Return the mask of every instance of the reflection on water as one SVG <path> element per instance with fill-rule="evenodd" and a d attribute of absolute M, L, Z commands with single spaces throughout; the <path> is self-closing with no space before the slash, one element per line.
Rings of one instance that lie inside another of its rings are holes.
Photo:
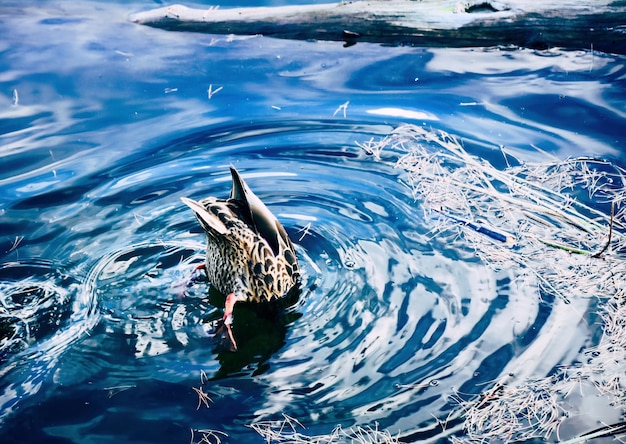
<path fill-rule="evenodd" d="M 378 160 L 364 151 L 407 120 L 437 135 L 441 130 L 458 137 L 469 154 L 502 170 L 516 158 L 520 168 L 549 157 L 596 156 L 623 166 L 624 68 L 622 57 L 594 53 L 503 49 L 454 50 L 306 42 L 170 33 L 135 26 L 125 21 L 128 6 L 85 4 L 28 8 L 0 24 L 11 45 L 2 46 L 0 90 L 7 105 L 0 110 L 0 142 L 4 168 L 0 172 L 0 393 L 2 442 L 90 441 L 169 442 L 190 440 L 189 430 L 214 430 L 228 434 L 228 442 L 256 442 L 264 439 L 249 424 L 274 426 L 288 415 L 308 427 L 296 431 L 311 436 L 328 434 L 336 427 L 378 427 L 413 441 L 468 437 L 464 422 L 480 394 L 506 379 L 506 389 L 526 393 L 530 382 L 552 375 L 573 384 L 561 369 L 587 360 L 607 344 L 606 313 L 594 297 L 563 299 L 514 263 L 494 269 L 478 246 L 498 242 L 484 233 L 461 232 L 458 221 L 429 213 L 415 187 L 420 174 L 384 157 Z M 234 327 L 242 349 L 235 354 L 224 348 L 219 326 L 224 301 L 200 278 L 188 285 L 193 267 L 204 260 L 203 234 L 179 197 L 228 194 L 231 163 L 284 225 L 295 245 L 304 274 L 300 298 L 276 320 L 244 307 Z M 622 410 L 606 406 L 589 410 L 587 397 L 569 396 L 579 425 L 564 422 L 562 438 L 597 428 L 596 421 L 616 422 Z M 562 192 L 592 206 L 603 224 L 611 210 L 577 185 Z M 474 221 L 495 228 L 512 205 Z M 458 231 L 440 231 L 442 218 Z M 211 397 L 205 406 L 194 387 Z M 621 215 L 614 220 L 616 233 L 623 228 Z M 567 264 L 577 261 L 561 250 Z"/>

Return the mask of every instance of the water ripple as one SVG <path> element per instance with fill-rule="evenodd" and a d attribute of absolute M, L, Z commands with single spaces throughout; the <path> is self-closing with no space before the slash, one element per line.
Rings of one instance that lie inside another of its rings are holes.
<path fill-rule="evenodd" d="M 16 374 L 4 389 L 5 399 L 18 390 L 34 394 L 45 372 L 54 369 L 55 382 L 69 387 L 95 380 L 90 389 L 104 393 L 145 389 L 145 381 L 156 378 L 164 384 L 192 386 L 205 373 L 204 390 L 212 394 L 220 410 L 237 412 L 236 421 L 216 417 L 214 428 L 226 430 L 233 439 L 247 440 L 241 425 L 271 419 L 285 413 L 329 431 L 338 423 L 348 426 L 375 422 L 391 430 L 428 430 L 422 438 L 435 438 L 442 430 L 432 427 L 433 417 L 445 418 L 462 397 L 478 394 L 484 384 L 509 374 L 518 379 L 537 370 L 546 374 L 580 347 L 584 326 L 568 323 L 574 314 L 586 312 L 586 301 L 563 305 L 540 299 L 535 286 L 520 282 L 515 269 L 495 271 L 481 262 L 472 249 L 438 237 L 414 199 L 403 172 L 386 162 L 375 162 L 353 143 L 386 132 L 387 126 L 348 122 L 267 121 L 255 126 L 225 125 L 154 145 L 105 166 L 75 188 L 55 190 L 55 204 L 41 210 L 56 225 L 53 250 L 77 264 L 75 274 L 85 276 L 83 282 L 53 268 L 30 265 L 11 266 L 12 286 L 27 311 L 27 301 L 39 297 L 38 311 L 48 317 L 59 333 L 40 323 L 40 331 L 29 331 L 13 310 L 3 318 L 3 349 L 15 363 L 3 374 Z M 188 280 L 193 268 L 203 260 L 203 233 L 179 197 L 227 196 L 230 188 L 228 165 L 235 165 L 252 188 L 284 224 L 295 244 L 304 275 L 300 297 L 278 322 L 269 322 L 251 311 L 242 313 L 234 329 L 242 348 L 235 354 L 224 349 L 215 323 L 222 316 L 223 296 L 210 292 L 208 282 Z M 19 374 L 23 357 L 37 355 L 43 364 L 42 370 Z M 26 198 L 15 206 L 25 212 L 44 205 L 45 198 Z M 35 271 L 37 284 L 30 283 L 19 267 Z M 159 416 L 159 407 L 142 412 L 145 417 Z M 44 281 L 53 284 L 54 291 L 41 290 Z M 5 309 L 16 297 L 3 296 Z M 567 340 L 554 334 L 567 331 Z M 58 310 L 50 312 L 52 298 Z"/>

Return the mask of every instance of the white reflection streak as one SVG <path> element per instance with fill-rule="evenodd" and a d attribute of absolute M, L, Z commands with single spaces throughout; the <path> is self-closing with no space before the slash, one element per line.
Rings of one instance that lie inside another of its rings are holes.
<path fill-rule="evenodd" d="M 439 120 L 436 116 L 430 113 L 422 111 L 418 111 L 400 108 L 390 107 L 384 107 L 382 108 L 370 109 L 366 111 L 368 114 L 372 114 L 393 117 L 398 117 L 417 120 Z"/>

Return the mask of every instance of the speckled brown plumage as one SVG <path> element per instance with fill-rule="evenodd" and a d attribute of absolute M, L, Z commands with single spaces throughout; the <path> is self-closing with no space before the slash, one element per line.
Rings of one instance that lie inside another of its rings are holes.
<path fill-rule="evenodd" d="M 257 302 L 271 301 L 283 297 L 299 282 L 299 267 L 293 246 L 283 226 L 248 187 L 235 169 L 231 167 L 233 185 L 229 200 L 210 197 L 197 201 L 184 198 L 184 202 L 193 209 L 206 234 L 207 243 L 206 252 L 206 273 L 211 284 L 224 294 L 234 293 L 236 301 Z"/>

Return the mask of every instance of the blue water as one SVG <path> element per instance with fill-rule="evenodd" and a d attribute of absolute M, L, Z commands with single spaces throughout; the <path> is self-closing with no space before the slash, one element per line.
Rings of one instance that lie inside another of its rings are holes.
<path fill-rule="evenodd" d="M 437 424 L 454 410 L 453 393 L 477 394 L 512 362 L 540 378 L 558 366 L 576 363 L 579 349 L 598 340 L 598 331 L 570 311 L 558 312 L 547 294 L 540 303 L 516 281 L 516 270 L 494 271 L 481 262 L 470 248 L 434 236 L 401 171 L 368 155 L 356 144 L 384 136 L 403 121 L 446 131 L 462 140 L 469 151 L 495 163 L 502 162 L 501 146 L 530 161 L 537 155 L 533 145 L 559 158 L 593 156 L 626 166 L 626 57 L 587 51 L 534 51 L 514 48 L 438 49 L 360 44 L 346 48 L 339 43 L 167 32 L 129 23 L 129 13 L 161 6 L 150 2 L 62 2 L 18 2 L 0 8 L 0 328 L 0 442 L 7 443 L 157 443 L 190 442 L 190 430 L 215 429 L 229 434 L 225 442 L 264 442 L 249 424 L 282 418 L 283 413 L 298 419 L 310 435 L 329 433 L 337 426 L 375 425 L 409 441 L 450 439 Z M 282 222 L 295 243 L 304 273 L 301 298 L 276 325 L 253 321 L 257 329 L 239 353 L 224 352 L 212 334 L 212 322 L 223 313 L 202 280 L 185 289 L 190 270 L 202 261 L 203 235 L 181 197 L 227 196 L 231 164 Z M 546 318 L 572 316 L 567 328 L 557 333 L 566 343 L 546 348 L 538 362 L 516 362 L 524 350 L 543 347 L 555 337 Z M 194 386 L 211 396 L 209 408 L 199 405 Z M 458 416 L 447 425 L 463 437 Z"/>

